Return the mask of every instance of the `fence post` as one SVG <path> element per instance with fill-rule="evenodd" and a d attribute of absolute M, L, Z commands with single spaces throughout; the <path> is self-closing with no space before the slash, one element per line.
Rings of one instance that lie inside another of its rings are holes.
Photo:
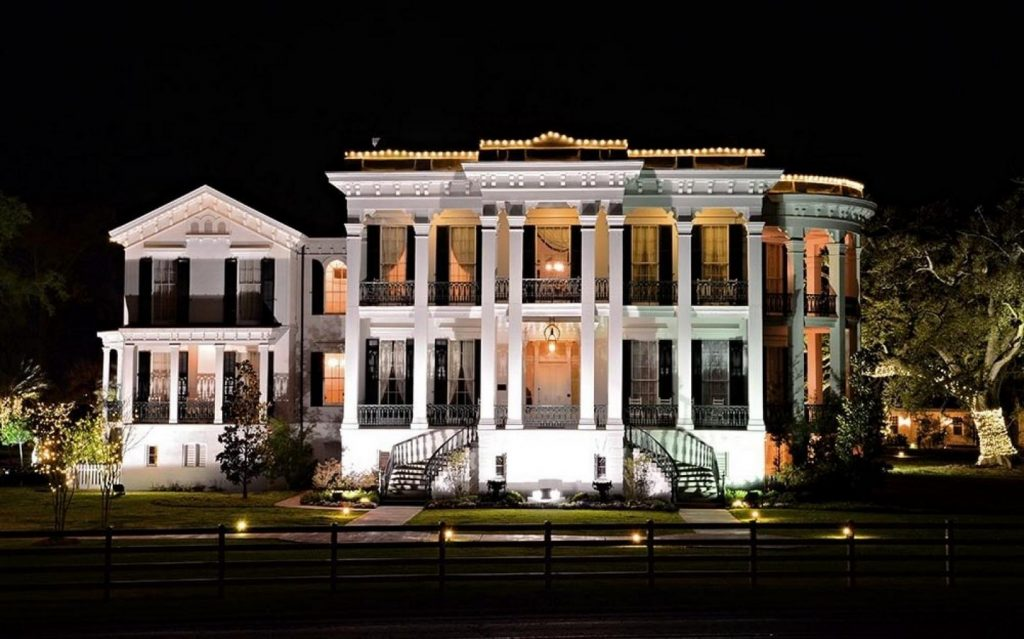
<path fill-rule="evenodd" d="M 105 533 L 104 562 L 104 600 L 109 600 L 111 595 L 112 573 L 112 548 L 113 530 L 112 526 L 107 526 Z"/>
<path fill-rule="evenodd" d="M 337 522 L 332 522 L 331 527 L 330 580 L 331 591 L 334 592 L 337 590 L 337 565 L 338 543 L 338 526 Z"/>
<path fill-rule="evenodd" d="M 647 521 L 646 541 L 647 561 L 647 566 L 648 586 L 653 588 L 655 575 L 654 535 L 655 535 L 653 518 Z"/>
<path fill-rule="evenodd" d="M 945 522 L 945 582 L 947 587 L 954 586 L 954 537 L 953 522 L 947 519 Z"/>
<path fill-rule="evenodd" d="M 445 522 L 439 522 L 438 543 L 438 563 L 437 572 L 439 589 L 443 591 L 445 586 L 446 567 L 445 566 L 446 546 L 446 532 L 447 528 Z"/>
<path fill-rule="evenodd" d="M 544 562 L 545 588 L 550 589 L 552 581 L 552 525 L 549 519 L 544 522 Z"/>
<path fill-rule="evenodd" d="M 848 520 L 846 525 L 850 532 L 847 538 L 847 586 L 851 588 L 855 586 L 855 530 L 853 520 Z"/>
<path fill-rule="evenodd" d="M 749 521 L 749 582 L 751 587 L 756 587 L 758 580 L 758 550 L 757 546 L 758 542 L 758 538 L 757 521 L 753 519 Z"/>
<path fill-rule="evenodd" d="M 225 594 L 225 567 L 226 559 L 226 528 L 224 524 L 218 525 L 218 597 L 223 599 Z"/>

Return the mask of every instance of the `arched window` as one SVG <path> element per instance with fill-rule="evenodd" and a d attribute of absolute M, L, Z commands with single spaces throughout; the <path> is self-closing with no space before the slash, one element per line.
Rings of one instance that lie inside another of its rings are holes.
<path fill-rule="evenodd" d="M 328 263 L 324 272 L 324 313 L 329 314 L 344 314 L 346 310 L 347 282 L 347 267 L 339 260 L 335 260 Z"/>

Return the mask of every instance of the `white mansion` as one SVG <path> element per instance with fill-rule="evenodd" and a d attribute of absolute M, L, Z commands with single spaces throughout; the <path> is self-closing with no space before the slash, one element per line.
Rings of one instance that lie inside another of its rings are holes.
<path fill-rule="evenodd" d="M 380 467 L 382 487 L 392 496 L 423 497 L 455 451 L 468 450 L 473 481 L 483 491 L 493 479 L 541 500 L 591 488 L 599 480 L 621 491 L 625 456 L 638 449 L 651 454 L 673 492 L 714 492 L 721 478 L 731 486 L 758 482 L 766 469 L 765 421 L 814 409 L 828 386 L 844 393 L 850 355 L 858 346 L 860 232 L 875 209 L 858 182 L 751 167 L 764 151 L 732 148 L 634 150 L 623 140 L 581 140 L 551 132 L 528 140 L 482 140 L 477 151 L 425 152 L 379 150 L 346 154 L 350 170 L 326 175 L 347 197 L 346 237 L 310 238 L 209 187 L 202 187 L 111 232 L 111 239 L 125 247 L 125 325 L 103 333 L 103 384 L 138 443 L 127 451 L 123 479 L 130 489 L 172 483 L 225 483 L 215 460 L 234 365 L 247 358 L 259 373 L 261 391 L 276 416 L 312 427 L 317 457 L 340 456 L 347 471 Z"/>

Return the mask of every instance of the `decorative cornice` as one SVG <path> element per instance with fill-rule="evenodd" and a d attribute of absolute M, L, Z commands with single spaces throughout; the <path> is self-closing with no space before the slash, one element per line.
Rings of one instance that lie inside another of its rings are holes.
<path fill-rule="evenodd" d="M 139 343 L 143 342 L 152 343 L 191 342 L 214 343 L 249 342 L 275 343 L 288 332 L 288 326 L 280 327 L 123 327 L 118 330 L 124 342 Z"/>
<path fill-rule="evenodd" d="M 546 148 L 578 149 L 623 150 L 628 148 L 628 141 L 624 139 L 578 139 L 553 131 L 549 131 L 530 139 L 515 140 L 503 139 L 485 139 L 480 141 L 479 149 L 484 150 L 516 150 Z"/>

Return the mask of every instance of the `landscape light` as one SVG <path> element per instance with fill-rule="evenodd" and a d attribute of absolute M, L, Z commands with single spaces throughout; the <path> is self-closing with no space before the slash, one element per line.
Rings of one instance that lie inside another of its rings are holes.
<path fill-rule="evenodd" d="M 844 526 L 842 529 L 842 533 L 844 537 L 849 538 L 853 537 L 854 533 L 852 527 L 848 526 Z"/>
<path fill-rule="evenodd" d="M 756 522 L 759 518 L 759 511 L 755 510 L 751 511 L 751 519 Z"/>
<path fill-rule="evenodd" d="M 743 508 L 746 504 L 742 500 L 738 499 L 737 499 L 732 502 L 732 508 Z"/>
<path fill-rule="evenodd" d="M 342 508 L 342 514 L 345 515 L 349 515 L 351 511 L 350 507 L 346 506 Z"/>
<path fill-rule="evenodd" d="M 445 539 L 450 541 L 453 537 L 454 533 L 452 529 L 446 529 L 444 535 Z"/>
<path fill-rule="evenodd" d="M 247 529 L 247 523 L 245 519 L 241 519 L 236 522 L 235 528 L 238 533 L 244 533 Z"/>
<path fill-rule="evenodd" d="M 634 544 L 638 544 L 642 542 L 642 537 L 640 533 L 639 532 L 635 532 L 633 533 L 632 534 L 632 540 Z"/>

